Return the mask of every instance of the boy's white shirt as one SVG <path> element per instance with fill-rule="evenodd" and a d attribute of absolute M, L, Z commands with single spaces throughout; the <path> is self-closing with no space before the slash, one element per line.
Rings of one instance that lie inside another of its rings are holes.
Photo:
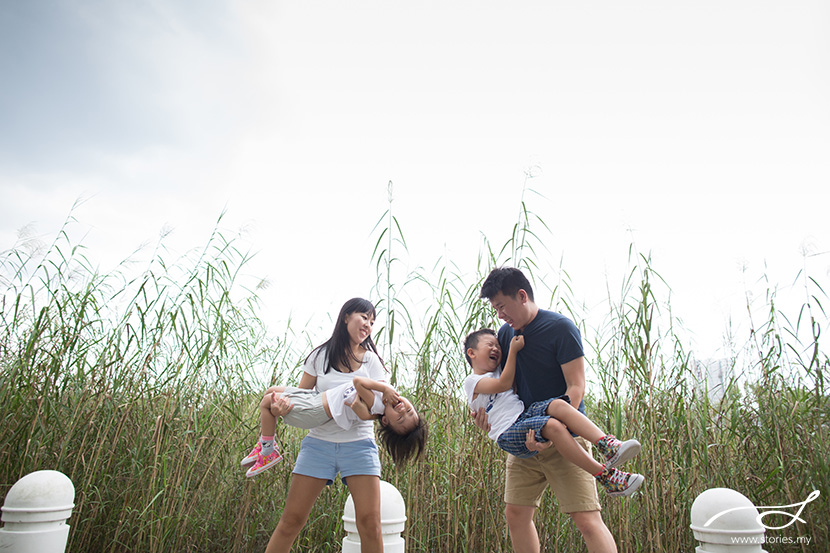
<path fill-rule="evenodd" d="M 354 423 L 361 420 L 350 406 L 355 401 L 358 399 L 358 393 L 353 383 L 345 383 L 330 389 L 325 392 L 330 410 L 334 420 L 343 430 L 348 430 L 352 427 Z M 382 393 L 378 391 L 372 390 L 374 397 L 374 403 L 369 409 L 371 414 L 383 415 L 385 411 L 382 399 Z"/>
<path fill-rule="evenodd" d="M 501 373 L 501 368 L 490 373 L 482 374 L 471 374 L 466 377 L 463 384 L 470 408 L 477 412 L 479 408 L 484 408 L 488 415 L 488 421 L 490 425 L 488 436 L 495 441 L 505 430 L 511 426 L 524 411 L 524 405 L 515 392 L 511 389 L 495 394 L 487 394 L 481 393 L 474 399 L 476 384 L 484 378 L 498 378 Z"/>
<path fill-rule="evenodd" d="M 352 384 L 354 376 L 362 376 L 375 380 L 384 380 L 384 369 L 377 355 L 370 351 L 365 352 L 363 363 L 359 369 L 351 373 L 343 373 L 330 369 L 326 374 L 325 369 L 325 350 L 313 353 L 302 369 L 307 373 L 317 377 L 315 389 L 320 392 L 326 392 L 330 389 L 345 384 Z M 374 440 L 374 422 L 359 420 L 353 423 L 349 429 L 345 430 L 332 419 L 326 423 L 310 430 L 308 436 L 334 443 L 343 443 L 367 439 Z"/>

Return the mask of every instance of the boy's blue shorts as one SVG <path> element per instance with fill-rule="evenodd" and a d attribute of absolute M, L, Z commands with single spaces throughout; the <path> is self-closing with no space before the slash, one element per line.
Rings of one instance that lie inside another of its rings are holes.
<path fill-rule="evenodd" d="M 534 456 L 539 452 L 529 450 L 525 444 L 527 433 L 530 429 L 534 430 L 535 438 L 539 443 L 549 441 L 542 436 L 541 431 L 547 422 L 551 418 L 546 412 L 549 404 L 556 399 L 561 399 L 570 403 L 568 395 L 564 395 L 533 403 L 518 418 L 515 422 L 498 437 L 497 443 L 500 448 L 519 458 L 528 458 Z"/>
<path fill-rule="evenodd" d="M 297 456 L 293 473 L 326 480 L 329 486 L 339 472 L 342 480 L 350 476 L 369 475 L 381 477 L 381 469 L 377 446 L 373 439 L 365 439 L 351 442 L 339 443 L 330 442 L 307 436 L 302 440 L 299 454 Z"/>

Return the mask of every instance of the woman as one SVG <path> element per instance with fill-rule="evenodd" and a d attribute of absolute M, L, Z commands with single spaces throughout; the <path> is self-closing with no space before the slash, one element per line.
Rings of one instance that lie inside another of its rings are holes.
<path fill-rule="evenodd" d="M 380 516 L 380 465 L 372 421 L 361 421 L 345 431 L 332 420 L 311 430 L 302 441 L 282 515 L 266 549 L 266 553 L 288 553 L 305 524 L 316 500 L 326 485 L 331 484 L 338 472 L 348 487 L 354 502 L 357 527 L 363 553 L 383 552 Z M 370 335 L 376 314 L 373 304 L 365 299 L 355 298 L 346 302 L 341 309 L 331 338 L 313 350 L 306 360 L 298 388 L 315 389 L 322 392 L 360 376 L 382 381 L 385 370 Z M 290 410 L 289 401 L 279 397 L 274 404 L 281 416 Z"/>

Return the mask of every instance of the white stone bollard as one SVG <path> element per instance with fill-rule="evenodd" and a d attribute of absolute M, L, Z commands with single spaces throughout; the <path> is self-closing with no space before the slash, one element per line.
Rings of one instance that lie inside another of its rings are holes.
<path fill-rule="evenodd" d="M 70 479 L 59 471 L 44 470 L 31 473 L 18 480 L 8 492 L 2 510 L 2 520 L 4 527 L 0 529 L 0 551 L 11 553 L 64 553 L 70 528 L 65 522 L 71 515 L 74 504 L 75 489 Z"/>
<path fill-rule="evenodd" d="M 401 494 L 394 486 L 387 482 L 380 480 L 380 496 L 381 522 L 384 553 L 405 553 L 405 541 L 401 535 L 404 529 L 406 518 L 406 512 L 405 503 Z M 343 541 L 342 553 L 360 553 L 361 549 L 360 537 L 357 530 L 354 503 L 351 494 L 346 501 L 343 515 L 344 527 L 347 534 Z"/>
<path fill-rule="evenodd" d="M 700 545 L 696 549 L 696 553 L 767 553 L 761 546 L 764 542 L 765 527 L 758 522 L 759 511 L 749 499 L 737 491 L 727 488 L 715 488 L 704 491 L 696 498 L 691 508 L 691 528 Z"/>

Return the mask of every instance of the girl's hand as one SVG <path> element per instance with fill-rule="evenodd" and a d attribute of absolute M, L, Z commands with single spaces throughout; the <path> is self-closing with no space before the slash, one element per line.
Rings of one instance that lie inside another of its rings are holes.
<path fill-rule="evenodd" d="M 384 405 L 394 406 L 401 402 L 401 397 L 395 389 L 391 387 L 387 387 L 382 394 L 382 401 Z"/>
<path fill-rule="evenodd" d="M 517 335 L 513 337 L 510 343 L 510 351 L 514 351 L 519 352 L 524 346 L 524 335 Z"/>
<path fill-rule="evenodd" d="M 550 441 L 544 442 L 540 442 L 536 441 L 535 437 L 535 433 L 533 429 L 529 429 L 526 438 L 525 446 L 531 451 L 535 451 L 539 452 L 551 447 L 554 444 Z"/>
<path fill-rule="evenodd" d="M 285 415 L 293 409 L 293 405 L 289 400 L 289 399 L 280 394 L 273 392 L 271 395 L 271 405 L 270 410 L 272 415 L 278 418 Z"/>

